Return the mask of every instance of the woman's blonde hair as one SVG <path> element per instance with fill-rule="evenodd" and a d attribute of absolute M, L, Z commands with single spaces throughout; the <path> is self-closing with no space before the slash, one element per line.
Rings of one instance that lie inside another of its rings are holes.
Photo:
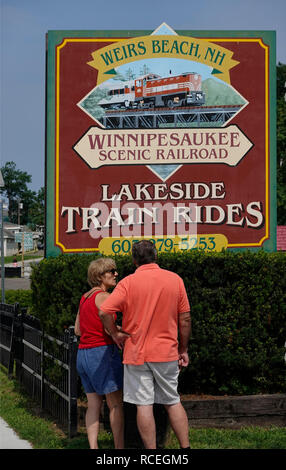
<path fill-rule="evenodd" d="M 91 287 L 99 286 L 101 284 L 102 280 L 102 275 L 106 272 L 112 269 L 116 269 L 116 265 L 113 259 L 109 258 L 100 258 L 91 262 L 88 268 L 87 279 L 88 282 Z"/>

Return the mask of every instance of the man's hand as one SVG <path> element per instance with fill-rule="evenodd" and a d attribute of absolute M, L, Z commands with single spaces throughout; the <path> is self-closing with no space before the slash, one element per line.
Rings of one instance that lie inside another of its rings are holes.
<path fill-rule="evenodd" d="M 184 353 L 179 353 L 179 361 L 178 359 L 179 365 L 179 366 L 180 371 L 182 367 L 187 367 L 189 363 L 189 357 L 187 352 L 182 352 Z"/>
<path fill-rule="evenodd" d="M 114 320 L 113 315 L 106 314 L 99 309 L 99 316 L 107 333 L 111 336 L 115 344 L 122 350 L 125 342 L 130 336 L 130 334 L 124 331 L 118 326 L 115 324 Z"/>
<path fill-rule="evenodd" d="M 178 349 L 179 355 L 179 366 L 180 370 L 183 367 L 187 367 L 189 363 L 188 348 L 188 343 L 190 338 L 191 332 L 191 319 L 190 312 L 184 312 L 179 315 L 179 351 Z"/>
<path fill-rule="evenodd" d="M 125 341 L 130 337 L 130 334 L 125 332 L 122 330 L 118 330 L 111 335 L 113 340 L 120 350 L 122 350 L 124 346 Z"/>

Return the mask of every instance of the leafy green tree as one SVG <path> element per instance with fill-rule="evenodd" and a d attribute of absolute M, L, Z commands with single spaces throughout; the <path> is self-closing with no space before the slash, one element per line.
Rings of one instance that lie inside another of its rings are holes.
<path fill-rule="evenodd" d="M 105 114 L 104 111 L 98 103 L 103 99 L 107 99 L 108 101 L 111 97 L 108 95 L 108 91 L 109 90 L 105 89 L 96 88 L 96 89 L 92 91 L 84 101 L 82 101 L 81 106 L 96 119 L 101 119 L 104 114 Z"/>
<path fill-rule="evenodd" d="M 19 209 L 20 211 L 20 223 L 24 225 L 28 223 L 28 212 L 36 197 L 36 192 L 31 191 L 26 184 L 31 183 L 32 177 L 27 172 L 16 169 L 16 163 L 12 161 L 5 163 L 1 170 L 5 185 L 1 191 L 7 198 L 9 202 L 9 220 L 13 223 L 18 223 Z"/>
<path fill-rule="evenodd" d="M 286 65 L 279 63 L 277 67 L 277 225 L 286 225 Z"/>
<path fill-rule="evenodd" d="M 30 206 L 28 211 L 28 215 L 29 225 L 30 226 L 32 230 L 37 230 L 35 229 L 39 226 L 44 226 L 45 222 L 45 191 L 44 187 L 42 187 L 35 196 L 34 201 Z"/>

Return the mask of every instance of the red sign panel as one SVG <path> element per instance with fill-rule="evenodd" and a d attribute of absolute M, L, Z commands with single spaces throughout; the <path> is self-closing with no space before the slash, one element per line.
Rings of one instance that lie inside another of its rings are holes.
<path fill-rule="evenodd" d="M 152 34 L 115 37 L 100 37 L 99 33 L 71 32 L 50 32 L 48 38 L 47 188 L 48 208 L 47 254 L 99 251 L 110 253 L 129 252 L 133 240 L 144 237 L 153 238 L 160 251 L 195 249 L 211 250 L 264 247 L 269 250 L 275 249 L 275 151 L 272 137 L 275 127 L 273 108 L 275 81 L 271 73 L 270 63 L 273 59 L 274 34 L 267 32 L 256 36 L 236 33 L 232 36 L 203 32 L 180 35 L 164 25 Z"/>

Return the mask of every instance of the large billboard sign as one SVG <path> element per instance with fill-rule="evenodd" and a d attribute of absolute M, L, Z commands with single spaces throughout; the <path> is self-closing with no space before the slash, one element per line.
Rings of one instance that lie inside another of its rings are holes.
<path fill-rule="evenodd" d="M 199 249 L 209 251 L 251 249 L 276 250 L 276 137 L 275 92 L 276 88 L 275 33 L 267 31 L 174 31 L 169 25 L 163 24 L 154 31 L 49 31 L 47 37 L 47 93 L 46 166 L 47 212 L 46 254 L 51 257 L 61 253 L 101 252 L 108 254 L 120 254 L 129 252 L 134 241 L 143 238 L 153 239 L 159 251 L 171 251 Z"/>

